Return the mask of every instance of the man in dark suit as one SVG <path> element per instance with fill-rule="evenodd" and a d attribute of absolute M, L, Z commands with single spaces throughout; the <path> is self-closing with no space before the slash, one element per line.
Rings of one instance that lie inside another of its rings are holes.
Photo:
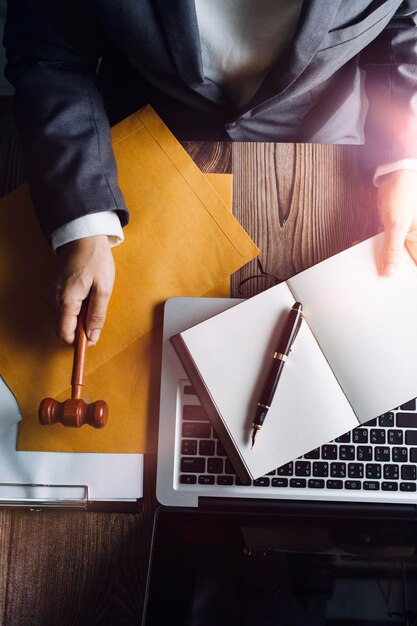
<path fill-rule="evenodd" d="M 117 175 L 108 126 L 149 101 L 177 136 L 190 139 L 305 141 L 332 143 L 366 143 L 364 166 L 377 178 L 381 222 L 388 232 L 381 270 L 388 276 L 395 271 L 405 240 L 417 259 L 417 151 L 417 0 L 140 0 L 9 0 L 5 38 L 8 60 L 6 75 L 15 86 L 17 123 L 23 142 L 32 197 L 41 227 L 59 253 L 61 272 L 59 287 L 59 335 L 69 343 L 73 341 L 76 319 L 83 300 L 90 295 L 86 330 L 91 342 L 96 342 L 102 328 L 114 278 L 111 244 L 122 239 L 121 228 L 129 217 L 117 181 Z"/>

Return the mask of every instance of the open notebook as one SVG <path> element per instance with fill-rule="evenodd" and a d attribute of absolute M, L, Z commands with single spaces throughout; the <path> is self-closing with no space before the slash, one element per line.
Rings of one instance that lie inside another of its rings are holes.
<path fill-rule="evenodd" d="M 391 279 L 380 276 L 377 267 L 384 235 L 378 235 L 325 261 L 270 289 L 174 337 L 172 342 L 237 472 L 242 476 L 259 477 L 385 412 L 417 396 L 417 378 L 415 368 L 415 356 L 417 352 L 417 269 L 410 257 L 405 256 L 397 276 Z M 253 449 L 250 444 L 251 428 L 257 401 L 288 311 L 295 301 L 302 302 L 305 319 L 283 373 L 270 410 Z"/>

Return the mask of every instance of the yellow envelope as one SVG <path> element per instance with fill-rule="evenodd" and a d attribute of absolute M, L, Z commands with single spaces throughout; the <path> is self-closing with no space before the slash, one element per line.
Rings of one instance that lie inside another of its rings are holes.
<path fill-rule="evenodd" d="M 161 366 L 162 326 L 158 325 L 117 355 L 86 376 L 83 398 L 88 402 L 104 396 L 110 408 L 111 417 L 105 429 L 95 432 L 84 433 L 85 428 L 72 430 L 57 424 L 48 430 L 40 426 L 35 416 L 29 416 L 21 425 L 20 443 L 25 445 L 21 449 L 36 449 L 62 451 L 134 452 L 148 453 L 157 451 L 157 432 L 159 409 L 159 391 Z M 232 174 L 206 174 L 207 178 L 231 210 L 232 200 Z M 205 295 L 211 297 L 230 297 L 230 279 L 226 279 L 217 285 Z M 70 397 L 71 389 L 69 385 L 57 398 L 61 402 Z M 123 373 L 114 385 L 115 372 Z"/>
<path fill-rule="evenodd" d="M 158 400 L 158 391 L 154 400 L 135 393 L 138 378 L 145 379 L 157 389 L 151 370 L 129 365 L 124 352 L 137 342 L 137 357 L 141 364 L 155 360 L 154 337 L 144 338 L 162 322 L 162 302 L 174 295 L 203 295 L 256 255 L 258 250 L 205 177 L 151 108 L 147 107 L 117 125 L 113 130 L 113 144 L 119 171 L 119 182 L 131 212 L 131 222 L 126 231 L 126 242 L 114 250 L 117 276 L 104 331 L 97 347 L 88 349 L 85 401 L 108 398 L 122 381 L 131 380 L 131 387 L 125 391 L 126 407 L 110 405 L 110 422 L 103 431 L 96 431 L 87 426 L 75 432 L 58 424 L 50 428 L 38 427 L 36 414 L 39 400 L 46 396 L 66 398 L 72 362 L 72 350 L 62 345 L 53 335 L 53 293 L 55 258 L 43 239 L 32 212 L 27 187 L 20 188 L 0 201 L 0 291 L 2 298 L 0 313 L 0 372 L 17 398 L 24 418 L 20 431 L 19 449 L 73 451 L 144 452 L 144 419 L 148 407 Z M 93 397 L 88 388 L 91 372 L 96 374 L 98 396 Z"/>

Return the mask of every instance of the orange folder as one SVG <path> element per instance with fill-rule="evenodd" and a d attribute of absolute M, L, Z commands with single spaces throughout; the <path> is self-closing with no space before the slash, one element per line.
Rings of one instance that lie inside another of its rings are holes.
<path fill-rule="evenodd" d="M 200 296 L 212 292 L 236 270 L 258 254 L 258 249 L 229 211 L 222 198 L 227 184 L 222 178 L 220 193 L 215 190 L 153 110 L 147 106 L 112 128 L 113 145 L 119 172 L 119 182 L 131 214 L 131 221 L 125 232 L 125 242 L 114 250 L 116 281 L 104 329 L 97 347 L 88 348 L 84 400 L 105 399 L 109 405 L 110 415 L 108 425 L 98 432 L 87 425 L 75 431 L 57 424 L 52 427 L 41 427 L 37 421 L 37 406 L 42 397 L 51 396 L 60 400 L 69 397 L 69 382 L 72 364 L 72 350 L 54 337 L 54 291 L 56 260 L 40 231 L 34 216 L 27 187 L 23 186 L 0 201 L 0 291 L 2 298 L 0 313 L 0 372 L 18 400 L 23 417 L 20 427 L 18 450 L 95 452 L 143 452 L 153 450 L 159 391 L 160 329 L 164 301 L 174 295 Z"/>

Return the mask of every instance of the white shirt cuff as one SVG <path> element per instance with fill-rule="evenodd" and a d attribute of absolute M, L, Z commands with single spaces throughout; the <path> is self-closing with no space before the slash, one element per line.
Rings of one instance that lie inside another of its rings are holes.
<path fill-rule="evenodd" d="M 123 230 L 121 226 L 120 219 L 114 211 L 106 211 L 102 212 L 90 214 L 78 218 L 60 227 L 53 232 L 51 236 L 51 242 L 54 253 L 58 247 L 75 240 L 93 236 L 104 235 L 108 236 L 111 247 L 118 245 L 124 240 Z"/>
<path fill-rule="evenodd" d="M 373 184 L 377 187 L 379 186 L 379 178 L 387 174 L 391 173 L 395 171 L 404 170 L 411 170 L 417 172 L 417 159 L 404 159 L 393 162 L 381 165 L 376 167 L 374 176 L 373 180 Z"/>

